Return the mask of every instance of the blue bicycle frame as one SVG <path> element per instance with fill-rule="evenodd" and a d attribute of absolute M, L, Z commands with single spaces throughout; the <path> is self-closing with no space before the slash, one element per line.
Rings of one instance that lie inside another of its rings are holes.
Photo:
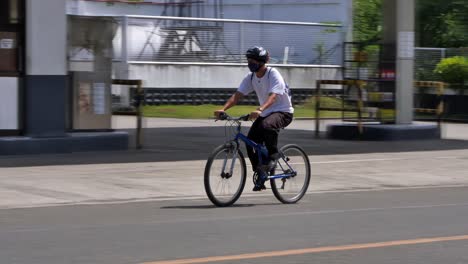
<path fill-rule="evenodd" d="M 261 147 L 262 145 L 255 142 L 251 140 L 241 132 L 241 129 L 240 122 L 238 122 L 237 131 L 236 135 L 232 141 L 236 142 L 236 148 L 240 147 L 239 146 L 239 140 L 243 141 L 245 143 L 249 146 L 254 148 L 256 153 L 257 153 L 258 157 L 259 164 L 263 164 L 263 158 L 261 152 Z M 290 166 L 288 162 L 284 158 L 285 164 L 286 164 L 288 168 L 287 172 L 286 173 L 283 167 L 282 169 L 283 173 L 268 176 L 267 179 L 273 179 L 286 178 L 293 177 L 297 175 L 297 172 Z M 234 164 L 236 157 L 234 157 L 232 161 L 232 164 Z M 225 168 L 226 163 L 226 159 L 223 167 Z M 237 152 L 233 155 L 237 156 Z M 233 167 L 234 166 L 231 166 L 231 171 Z M 232 175 L 232 170 L 231 173 Z"/>

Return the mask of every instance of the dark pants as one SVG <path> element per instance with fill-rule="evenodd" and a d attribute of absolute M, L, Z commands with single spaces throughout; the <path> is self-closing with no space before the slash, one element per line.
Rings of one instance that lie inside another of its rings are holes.
<path fill-rule="evenodd" d="M 275 112 L 265 117 L 258 117 L 252 125 L 248 134 L 248 138 L 257 143 L 261 144 L 265 144 L 269 154 L 271 156 L 278 153 L 278 137 L 280 129 L 288 126 L 292 122 L 293 116 L 291 113 L 279 112 Z M 257 168 L 258 164 L 258 157 L 256 152 L 255 154 L 253 147 L 246 145 L 248 155 L 252 165 L 254 172 Z"/>

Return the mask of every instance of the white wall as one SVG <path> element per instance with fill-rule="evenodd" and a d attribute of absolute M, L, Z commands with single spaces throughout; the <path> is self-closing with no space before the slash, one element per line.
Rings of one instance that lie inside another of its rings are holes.
<path fill-rule="evenodd" d="M 143 87 L 168 88 L 237 88 L 242 80 L 249 72 L 247 66 L 242 66 L 234 65 L 230 66 L 208 65 L 180 65 L 174 64 L 170 65 L 162 64 L 129 64 L 129 79 L 139 79 L 143 80 Z M 330 79 L 335 80 L 342 79 L 341 67 L 329 67 L 325 68 L 311 67 L 293 67 L 272 65 L 279 70 L 291 88 L 315 88 L 315 82 L 319 79 Z"/>
<path fill-rule="evenodd" d="M 7 130 L 10 129 L 14 130 L 19 129 L 18 114 L 19 109 L 18 104 L 18 78 L 14 77 L 0 77 L 0 130 L 3 129 Z"/>
<path fill-rule="evenodd" d="M 27 16 L 26 37 L 27 46 L 26 57 L 26 73 L 29 75 L 66 75 L 66 53 L 67 37 L 66 2 L 63 0 L 26 0 L 26 7 Z"/>
<path fill-rule="evenodd" d="M 247 75 L 249 71 L 246 65 L 216 65 L 164 64 L 138 63 L 129 63 L 129 79 L 141 79 L 143 82 L 143 87 L 166 88 L 237 88 L 243 78 Z M 295 66 L 273 65 L 269 65 L 278 69 L 291 88 L 315 88 L 315 82 L 320 79 L 337 80 L 342 80 L 342 68 L 338 66 Z M 93 66 L 92 62 L 71 62 L 70 67 L 72 71 L 92 71 Z M 120 62 L 114 62 L 113 67 L 113 79 L 123 78 L 118 73 Z M 333 88 L 336 86 L 330 85 L 326 88 Z"/>

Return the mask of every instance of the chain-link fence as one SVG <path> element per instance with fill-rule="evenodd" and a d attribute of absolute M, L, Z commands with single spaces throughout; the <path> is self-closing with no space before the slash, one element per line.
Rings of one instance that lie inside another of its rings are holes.
<path fill-rule="evenodd" d="M 463 56 L 468 57 L 468 48 L 415 48 L 415 73 L 415 80 L 422 81 L 437 81 L 438 79 L 434 71 L 437 65 L 442 59 L 457 56 Z"/>
<path fill-rule="evenodd" d="M 263 46 L 269 50 L 272 56 L 271 63 L 284 64 L 317 64 L 338 65 L 342 63 L 342 44 L 344 39 L 343 26 L 336 24 L 268 21 L 237 20 L 229 19 L 210 19 L 179 17 L 126 16 L 119 19 L 121 28 L 114 37 L 115 58 L 130 61 L 184 62 L 229 63 L 245 63 L 244 51 L 252 46 L 257 45 Z"/>

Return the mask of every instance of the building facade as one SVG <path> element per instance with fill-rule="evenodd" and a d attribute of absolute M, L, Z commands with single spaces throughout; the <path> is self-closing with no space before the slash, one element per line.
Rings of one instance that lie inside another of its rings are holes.
<path fill-rule="evenodd" d="M 24 75 L 25 69 L 24 65 L 25 61 L 25 4 L 24 0 L 8 0 L 6 1 L 0 1 L 0 94 L 0 136 L 11 135 L 18 135 L 22 125 L 22 121 L 20 112 L 23 110 L 20 101 L 20 96 L 21 92 L 19 88 L 22 76 Z"/>
<path fill-rule="evenodd" d="M 0 135 L 0 155 L 69 152 L 83 150 L 112 149 L 128 149 L 128 135 L 124 133 L 93 133 L 89 134 L 73 133 L 70 128 L 71 119 L 70 106 L 70 77 L 68 72 L 67 55 L 67 25 L 66 2 L 62 0 L 8 0 L 0 2 L 0 51 L 1 55 L 0 78 Z"/>

